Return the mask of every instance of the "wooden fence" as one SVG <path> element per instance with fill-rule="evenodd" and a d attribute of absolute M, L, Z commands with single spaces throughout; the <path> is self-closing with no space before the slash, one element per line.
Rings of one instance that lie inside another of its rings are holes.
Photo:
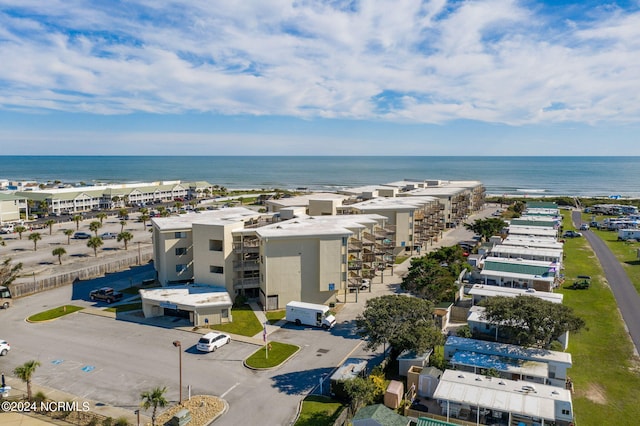
<path fill-rule="evenodd" d="M 152 252 L 141 252 L 139 257 L 136 253 L 126 257 L 112 260 L 98 264 L 92 265 L 88 265 L 76 270 L 42 278 L 34 277 L 33 281 L 13 283 L 11 286 L 12 297 L 17 298 L 22 297 L 48 290 L 71 284 L 79 280 L 86 280 L 102 276 L 109 273 L 118 272 L 139 264 L 149 263 L 153 256 Z"/>

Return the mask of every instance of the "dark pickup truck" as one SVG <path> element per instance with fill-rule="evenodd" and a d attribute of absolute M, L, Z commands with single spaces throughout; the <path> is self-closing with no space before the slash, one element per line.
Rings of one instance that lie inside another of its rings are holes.
<path fill-rule="evenodd" d="M 110 304 L 111 303 L 121 300 L 123 298 L 123 294 L 114 290 L 113 288 L 107 287 L 102 287 L 104 288 L 97 289 L 90 292 L 89 296 L 92 301 L 100 300 Z"/>

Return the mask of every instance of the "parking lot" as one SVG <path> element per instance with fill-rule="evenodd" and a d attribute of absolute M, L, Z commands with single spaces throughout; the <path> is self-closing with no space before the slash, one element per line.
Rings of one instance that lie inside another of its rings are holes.
<path fill-rule="evenodd" d="M 375 358 L 378 354 L 365 352 L 359 339 L 355 334 L 353 321 L 369 298 L 398 291 L 398 285 L 408 265 L 408 261 L 387 272 L 384 278 L 376 277 L 371 283 L 371 290 L 348 294 L 347 301 L 337 313 L 337 325 L 330 331 L 286 324 L 270 335 L 269 340 L 295 344 L 302 349 L 285 364 L 273 370 L 256 371 L 245 368 L 242 361 L 257 349 L 256 345 L 234 341 L 212 353 L 201 353 L 194 349 L 200 334 L 186 329 L 176 329 L 171 320 L 153 325 L 136 322 L 122 316 L 117 319 L 80 312 L 45 323 L 32 324 L 25 321 L 28 316 L 68 303 L 90 307 L 105 307 L 88 300 L 88 293 L 92 289 L 111 284 L 118 289 L 139 282 L 153 272 L 150 265 L 37 294 L 18 300 L 12 308 L 0 311 L 0 338 L 8 340 L 12 346 L 11 354 L 0 358 L 0 369 L 6 373 L 32 358 L 41 362 L 33 377 L 34 382 L 84 398 L 134 411 L 140 405 L 140 393 L 158 386 L 168 386 L 167 399 L 177 401 L 179 397 L 179 361 L 182 356 L 183 397 L 187 396 L 188 386 L 193 394 L 219 395 L 229 403 L 229 411 L 217 421 L 218 425 L 254 424 L 275 425 L 289 424 L 295 417 L 300 400 L 330 374 L 348 356 Z M 468 231 L 459 228 L 448 232 L 438 245 L 445 245 L 469 238 Z M 180 340 L 183 347 L 177 348 L 171 343 Z M 142 228 L 142 223 L 132 223 L 131 227 Z"/>

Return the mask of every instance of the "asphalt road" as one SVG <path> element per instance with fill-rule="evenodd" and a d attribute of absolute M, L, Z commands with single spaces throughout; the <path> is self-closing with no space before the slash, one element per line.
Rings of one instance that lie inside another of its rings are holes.
<path fill-rule="evenodd" d="M 629 334 L 637 352 L 640 347 L 640 296 L 630 280 L 619 260 L 615 256 L 604 241 L 590 231 L 581 231 L 590 244 L 603 268 L 606 278 L 613 293 Z M 579 228 L 581 221 L 581 213 L 575 210 L 572 214 L 572 219 L 576 227 Z"/>

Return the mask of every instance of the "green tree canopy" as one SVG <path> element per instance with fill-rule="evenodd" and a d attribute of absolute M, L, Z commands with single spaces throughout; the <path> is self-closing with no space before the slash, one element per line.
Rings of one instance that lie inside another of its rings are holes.
<path fill-rule="evenodd" d="M 68 245 L 70 245 L 70 239 L 74 232 L 72 229 L 67 229 L 63 230 L 64 235 L 67 236 L 68 240 Z"/>
<path fill-rule="evenodd" d="M 129 232 L 125 231 L 120 233 L 117 236 L 117 242 L 124 242 L 125 250 L 129 249 L 128 248 L 128 242 L 133 239 L 133 235 Z"/>
<path fill-rule="evenodd" d="M 42 235 L 41 234 L 37 232 L 34 232 L 30 234 L 28 238 L 29 240 L 33 241 L 34 245 L 34 251 L 37 251 L 37 242 L 42 239 Z"/>
<path fill-rule="evenodd" d="M 66 254 L 66 250 L 62 247 L 57 247 L 52 250 L 52 255 L 58 257 L 59 262 L 60 266 L 62 264 L 61 259 L 62 256 Z"/>
<path fill-rule="evenodd" d="M 360 408 L 374 403 L 379 396 L 379 391 L 374 381 L 368 378 L 357 377 L 344 381 L 344 390 L 351 402 L 350 404 L 351 414 L 354 415 L 358 410 Z"/>
<path fill-rule="evenodd" d="M 501 230 L 507 226 L 506 222 L 500 218 L 488 218 L 484 219 L 476 219 L 473 224 L 464 223 L 465 228 L 472 231 L 476 234 L 480 236 L 486 241 L 492 236 L 499 234 Z"/>
<path fill-rule="evenodd" d="M 32 377 L 37 367 L 41 365 L 39 361 L 31 360 L 24 364 L 15 368 L 14 371 L 15 376 L 21 380 L 26 383 L 27 389 L 27 395 L 29 402 L 32 399 L 31 384 Z"/>
<path fill-rule="evenodd" d="M 95 237 L 95 236 L 90 238 L 87 242 L 87 247 L 92 248 L 94 251 L 94 256 L 97 257 L 97 249 L 102 246 L 105 242 L 99 237 Z"/>
<path fill-rule="evenodd" d="M 81 215 L 74 215 L 72 218 L 72 219 L 76 224 L 76 230 L 79 230 L 79 225 L 82 220 L 83 219 Z"/>
<path fill-rule="evenodd" d="M 419 258 L 415 258 L 411 260 L 411 265 L 406 276 L 402 279 L 401 288 L 423 298 L 430 300 L 434 303 L 438 303 L 444 301 L 454 301 L 457 288 L 455 283 L 462 270 L 471 268 L 466 261 L 461 246 L 444 247 Z"/>
<path fill-rule="evenodd" d="M 547 348 L 566 331 L 576 332 L 585 327 L 585 323 L 583 319 L 574 314 L 572 308 L 565 305 L 551 302 L 532 296 L 520 296 L 513 298 L 500 296 L 486 299 L 481 304 L 486 309 L 481 318 L 498 325 L 500 332 L 505 335 L 514 343 L 525 346 L 535 346 Z"/>
<path fill-rule="evenodd" d="M 27 231 L 27 228 L 25 226 L 19 225 L 14 228 L 14 231 L 18 233 L 19 234 L 19 238 L 21 241 L 22 237 L 22 234 Z"/>
<path fill-rule="evenodd" d="M 143 392 L 140 396 L 143 401 L 141 405 L 146 411 L 150 408 L 153 408 L 151 419 L 152 419 L 152 426 L 155 426 L 157 409 L 158 407 L 162 408 L 166 406 L 168 402 L 165 396 L 167 389 L 166 387 L 157 387 L 151 390 Z"/>
<path fill-rule="evenodd" d="M 97 233 L 100 228 L 102 227 L 102 223 L 99 221 L 92 221 L 89 226 L 89 228 L 95 235 L 97 238 Z"/>
<path fill-rule="evenodd" d="M 393 346 L 393 358 L 405 350 L 412 350 L 418 353 L 423 353 L 437 345 L 442 343 L 443 339 L 442 333 L 435 325 L 432 313 L 432 304 L 427 300 L 409 296 L 399 295 L 387 295 L 368 300 L 362 313 L 355 320 L 358 335 L 364 339 L 368 350 L 375 350 L 380 344 Z"/>

